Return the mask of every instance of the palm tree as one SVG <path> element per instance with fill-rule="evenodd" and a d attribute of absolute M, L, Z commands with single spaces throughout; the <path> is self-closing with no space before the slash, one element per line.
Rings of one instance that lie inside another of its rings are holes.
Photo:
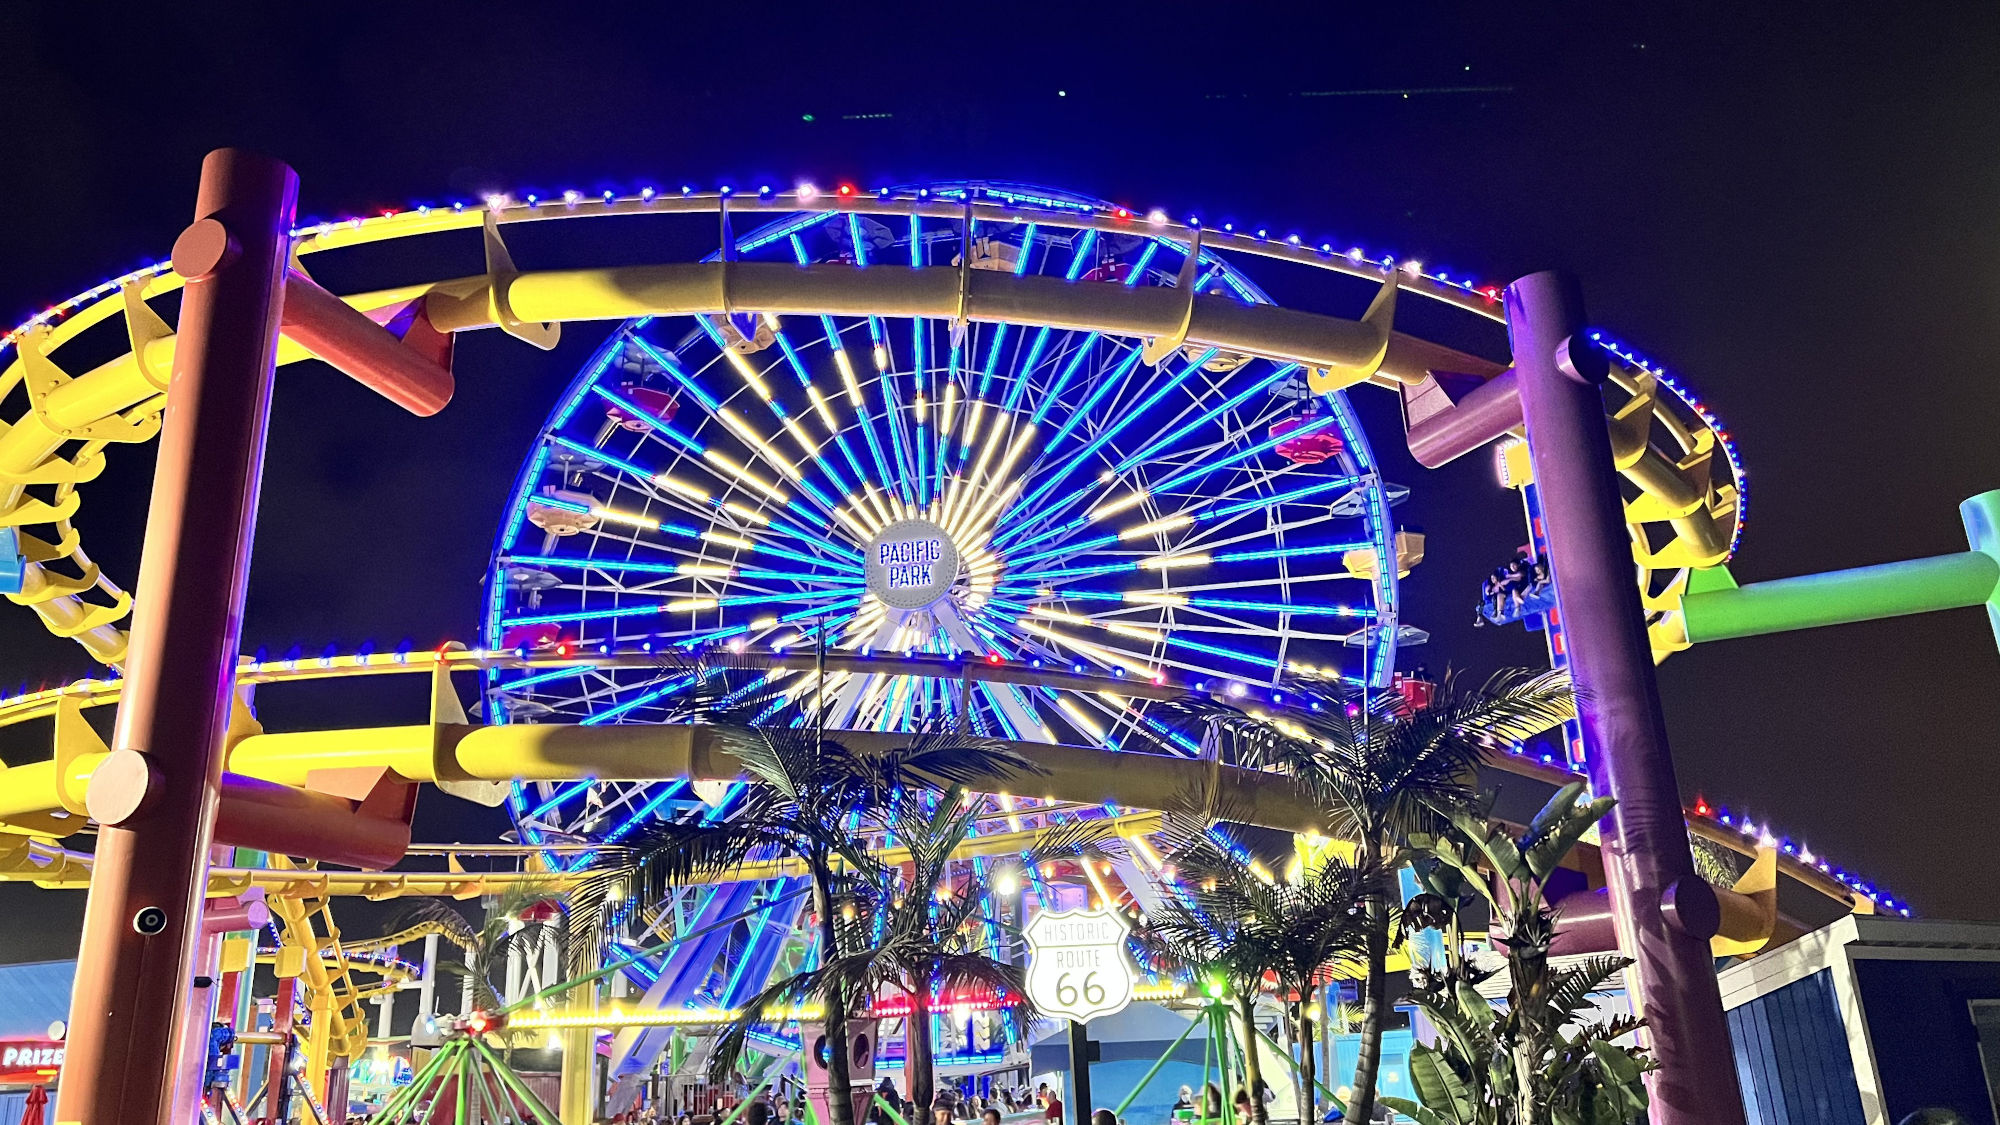
<path fill-rule="evenodd" d="M 1545 883 L 1579 839 L 1614 807 L 1611 797 L 1583 800 L 1583 782 L 1560 789 L 1519 835 L 1489 823 L 1482 810 L 1462 811 L 1453 817 L 1455 833 L 1424 842 L 1439 871 L 1450 873 L 1485 900 L 1505 941 L 1510 984 L 1506 1007 L 1494 1008 L 1471 986 L 1485 976 L 1456 955 L 1411 996 L 1441 1031 L 1436 1044 L 1413 1049 L 1409 1071 L 1423 1104 L 1386 1098 L 1393 1109 L 1422 1121 L 1444 1120 L 1533 1125 L 1550 1121 L 1623 1125 L 1643 1116 L 1648 1101 L 1641 1077 L 1654 1064 L 1639 1050 L 1614 1045 L 1619 1038 L 1643 1025 L 1643 1020 L 1622 1014 L 1603 1021 L 1583 1023 L 1593 995 L 1632 962 L 1617 955 L 1595 957 L 1560 969 L 1549 965 L 1549 949 L 1556 931 Z"/>
<path fill-rule="evenodd" d="M 1219 751 L 1230 750 L 1244 765 L 1276 767 L 1293 773 L 1321 807 L 1331 830 L 1356 844 L 1356 866 L 1370 874 L 1364 898 L 1367 927 L 1363 1019 L 1348 1119 L 1367 1122 L 1374 1111 L 1383 1022 L 1388 1011 L 1386 961 L 1398 914 L 1388 879 L 1409 857 L 1411 836 L 1436 836 L 1453 815 L 1476 801 L 1477 767 L 1491 747 L 1538 734 L 1573 717 L 1574 704 L 1567 678 L 1560 673 L 1513 669 L 1496 673 L 1477 689 L 1460 691 L 1449 676 L 1427 706 L 1412 709 L 1397 693 L 1374 694 L 1337 681 L 1310 679 L 1287 685 L 1295 703 L 1283 726 L 1227 708 L 1205 705 Z"/>
<path fill-rule="evenodd" d="M 865 949 L 872 937 L 852 907 L 880 877 L 878 860 L 869 853 L 863 829 L 879 829 L 897 794 L 903 799 L 949 786 L 1037 771 L 1037 767 L 1002 746 L 941 731 L 920 730 L 903 746 L 855 750 L 810 725 L 750 725 L 734 721 L 735 711 L 710 714 L 714 744 L 737 760 L 750 783 L 725 821 L 656 822 L 635 832 L 627 844 L 601 852 L 574 893 L 582 917 L 598 917 L 618 899 L 643 905 L 661 901 L 673 886 L 693 880 L 722 878 L 752 862 L 789 859 L 803 867 L 810 881 L 819 952 L 817 967 L 785 980 L 745 1006 L 749 1020 L 719 1038 L 710 1067 L 719 1077 L 735 1066 L 750 1028 L 769 1004 L 810 999 L 824 1005 L 828 1042 L 845 1044 L 849 1012 L 864 996 L 867 979 L 849 957 Z M 848 1051 L 828 1051 L 829 1081 L 837 1092 L 850 1088 Z M 854 1125 L 850 1100 L 831 1098 L 832 1125 Z M 776 724 L 801 717 L 794 712 L 767 721 Z"/>
<path fill-rule="evenodd" d="M 1317 1079 L 1310 1008 L 1325 971 L 1366 951 L 1364 900 L 1371 873 L 1338 859 L 1327 849 L 1298 857 L 1274 875 L 1206 817 L 1170 812 L 1163 821 L 1162 836 L 1177 877 L 1177 885 L 1162 887 L 1170 905 L 1153 919 L 1153 928 L 1166 930 L 1173 945 L 1187 946 L 1200 939 L 1187 930 L 1190 925 L 1223 935 L 1235 948 L 1227 959 L 1261 979 L 1266 972 L 1275 978 L 1280 990 L 1298 998 L 1288 1018 L 1300 1053 L 1296 1088 L 1299 1120 L 1315 1120 L 1313 1092 Z M 1245 988 L 1238 993 L 1239 1032 L 1246 1045 L 1246 1062 L 1256 1069 L 1256 1035 L 1251 1015 L 1254 991 Z M 1268 1114 L 1260 1097 L 1254 1097 L 1253 1111 L 1261 1122 Z M 1262 1074 L 1246 1074 L 1246 1087 L 1256 1090 Z M 1219 928 L 1216 919 L 1234 920 Z"/>
<path fill-rule="evenodd" d="M 1147 915 L 1145 927 L 1137 932 L 1140 948 L 1154 970 L 1186 979 L 1191 991 L 1219 1001 L 1225 994 L 1235 999 L 1233 1015 L 1244 1046 L 1243 1088 L 1252 1092 L 1251 1105 L 1260 1125 L 1266 1118 L 1260 1095 L 1262 1079 L 1252 1018 L 1256 996 L 1274 955 L 1256 941 L 1246 913 L 1227 909 L 1210 912 L 1191 899 L 1180 898 L 1170 887 L 1162 904 Z M 1223 883 L 1203 881 L 1200 886 L 1209 893 L 1217 892 Z M 1210 1026 L 1211 1038 L 1220 1039 L 1220 1014 Z"/>
<path fill-rule="evenodd" d="M 934 1096 L 933 995 L 976 989 L 1005 994 L 1019 1001 L 1005 1012 L 1022 1027 L 1035 1015 L 1027 1001 L 1021 967 L 1003 961 L 1004 948 L 1020 941 L 1018 928 L 990 915 L 994 887 L 988 876 L 952 857 L 972 836 L 977 821 L 987 815 L 981 803 L 969 800 L 955 787 L 933 800 L 900 800 L 888 824 L 895 844 L 908 852 L 907 871 L 901 863 L 880 865 L 875 871 L 884 881 L 870 895 L 876 910 L 872 940 L 851 957 L 846 972 L 901 992 L 910 1006 L 905 1020 L 906 1070 L 909 1097 L 922 1109 L 931 1106 Z M 1029 870 L 1060 859 L 1098 860 L 1107 854 L 1109 826 L 1102 821 L 1073 820 L 1041 831 L 1010 863 Z"/>
<path fill-rule="evenodd" d="M 576 958 L 578 944 L 594 947 L 596 941 L 562 919 L 569 894 L 558 886 L 530 882 L 512 885 L 487 901 L 476 923 L 456 908 L 437 899 L 412 899 L 399 916 L 408 925 L 430 924 L 447 941 L 459 947 L 462 958 L 439 961 L 436 969 L 465 979 L 471 1007 L 460 1015 L 469 1016 L 475 1011 L 492 1012 L 525 999 L 521 996 L 504 996 L 493 978 L 515 953 L 528 965 L 540 961 L 547 951 L 557 951 L 559 964 Z M 505 1036 L 508 1059 L 512 1062 L 516 1045 L 512 1033 Z M 540 981 L 545 990 L 559 982 Z"/>
<path fill-rule="evenodd" d="M 516 952 L 530 964 L 541 958 L 546 950 L 569 951 L 569 929 L 558 918 L 568 894 L 556 885 L 514 884 L 488 900 L 476 923 L 451 904 L 435 899 L 412 899 L 397 915 L 398 927 L 430 924 L 447 941 L 460 948 L 462 958 L 439 961 L 438 970 L 465 978 L 470 987 L 473 1010 L 491 1011 L 516 1000 L 517 996 L 504 997 L 491 976 Z M 537 909 L 552 905 L 556 910 Z"/>

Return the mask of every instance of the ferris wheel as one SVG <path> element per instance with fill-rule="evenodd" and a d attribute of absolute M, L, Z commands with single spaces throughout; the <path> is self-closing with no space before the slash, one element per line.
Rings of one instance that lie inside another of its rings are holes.
<path fill-rule="evenodd" d="M 842 315 L 790 315 L 776 309 L 621 323 L 556 403 L 520 473 L 496 547 L 483 626 L 492 649 L 643 655 L 677 647 L 884 657 L 884 672 L 852 663 L 821 678 L 795 668 L 739 673 L 738 695 L 777 693 L 757 721 L 809 714 L 832 730 L 905 731 L 942 723 L 979 736 L 1188 755 L 1199 748 L 1117 681 L 1236 695 L 1302 670 L 1383 683 L 1399 636 L 1388 507 L 1403 491 L 1384 482 L 1344 394 L 1314 395 L 1298 366 L 1192 344 L 1158 350 L 1147 341 L 1061 325 L 882 316 L 861 305 Z M 1215 255 L 1133 225 L 1129 234 L 970 219 L 961 222 L 845 211 L 800 213 L 726 239 L 723 259 L 883 267 L 969 264 L 1073 287 L 1198 287 L 1198 293 L 1255 305 L 1270 299 Z M 682 664 L 636 660 L 493 674 L 485 687 L 491 722 L 651 723 L 674 720 L 692 683 Z M 686 783 L 605 781 L 517 787 L 513 811 L 523 838 L 614 841 L 643 821 L 716 805 Z M 893 195 L 1111 213 L 1112 204 L 1016 185 L 940 183 L 894 190 Z M 890 668 L 896 657 L 936 656 L 1074 673 L 1065 684 L 916 674 Z"/>

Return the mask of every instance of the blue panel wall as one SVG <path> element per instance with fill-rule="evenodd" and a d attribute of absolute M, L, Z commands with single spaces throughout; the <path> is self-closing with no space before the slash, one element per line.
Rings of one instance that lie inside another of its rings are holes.
<path fill-rule="evenodd" d="M 1865 1125 L 1860 1098 L 1830 972 L 1823 970 L 1727 1012 L 1738 1076 L 1750 1125 Z"/>
<path fill-rule="evenodd" d="M 1868 1024 L 1888 1120 L 1897 1121 L 1920 1108 L 1943 1107 L 1957 1111 L 1971 1125 L 1995 1125 L 1992 1104 L 1979 1054 L 1977 1030 L 1971 1019 L 1969 1000 L 2000 998 L 2000 962 L 1872 959 L 1856 960 L 1856 978 Z"/>

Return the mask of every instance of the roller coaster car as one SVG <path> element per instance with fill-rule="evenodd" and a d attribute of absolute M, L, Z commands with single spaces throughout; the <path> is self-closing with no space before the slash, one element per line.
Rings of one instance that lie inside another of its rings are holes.
<path fill-rule="evenodd" d="M 627 431 L 644 432 L 652 428 L 653 422 L 671 422 L 678 410 L 678 398 L 667 392 L 637 385 L 626 385 L 620 388 L 622 396 L 642 409 L 646 416 L 637 416 L 619 405 L 610 405 L 606 415 Z"/>
<path fill-rule="evenodd" d="M 1130 263 L 1113 259 L 1102 262 L 1080 276 L 1083 281 L 1100 281 L 1123 282 L 1129 274 Z"/>
<path fill-rule="evenodd" d="M 1539 622 L 1529 621 L 1556 609 L 1556 593 L 1546 563 L 1520 555 L 1497 568 L 1483 582 L 1475 624 L 1507 625 L 1516 622 L 1527 622 L 1530 628 L 1540 628 Z"/>
<path fill-rule="evenodd" d="M 1278 456 L 1299 464 L 1320 464 L 1337 456 L 1344 450 L 1344 444 L 1338 435 L 1326 429 L 1321 429 L 1288 438 L 1284 436 L 1322 419 L 1313 415 L 1301 415 L 1280 420 L 1269 428 L 1270 438 L 1286 438 L 1273 447 Z"/>

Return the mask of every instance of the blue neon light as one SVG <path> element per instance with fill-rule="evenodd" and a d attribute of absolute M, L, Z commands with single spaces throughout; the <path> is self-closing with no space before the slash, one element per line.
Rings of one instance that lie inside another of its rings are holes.
<path fill-rule="evenodd" d="M 560 668 L 493 685 L 496 690 L 505 691 L 515 691 L 529 686 L 579 674 L 587 670 L 587 666 L 578 665 Z"/>
<path fill-rule="evenodd" d="M 1159 247 L 1159 241 L 1148 240 L 1137 262 L 1132 266 L 1123 282 L 1124 287 L 1136 287 L 1157 251 Z"/>
<path fill-rule="evenodd" d="M 610 721 L 694 683 L 698 677 L 688 676 L 671 681 L 659 688 L 602 712 L 597 712 L 582 719 L 582 725 L 596 725 Z"/>
<path fill-rule="evenodd" d="M 1076 281 L 1082 272 L 1097 238 L 1097 231 L 1093 228 L 1084 231 L 1082 238 L 1074 243 L 1072 260 L 1065 274 L 1065 281 Z"/>

